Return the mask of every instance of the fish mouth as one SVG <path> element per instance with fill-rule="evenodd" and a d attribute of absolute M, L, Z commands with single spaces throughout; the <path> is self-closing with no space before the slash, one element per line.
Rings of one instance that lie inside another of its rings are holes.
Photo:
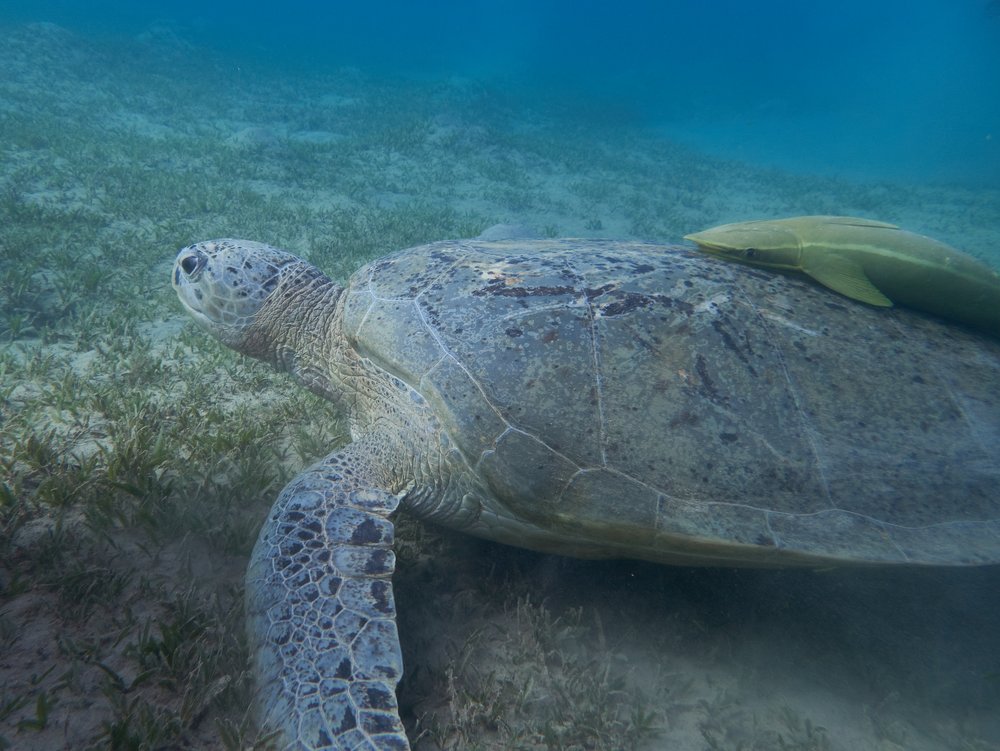
<path fill-rule="evenodd" d="M 711 243 L 699 237 L 699 233 L 694 233 L 683 236 L 683 239 L 696 244 L 700 250 L 714 255 L 725 256 L 736 256 L 738 252 L 734 249 L 725 247 L 721 245 Z"/>

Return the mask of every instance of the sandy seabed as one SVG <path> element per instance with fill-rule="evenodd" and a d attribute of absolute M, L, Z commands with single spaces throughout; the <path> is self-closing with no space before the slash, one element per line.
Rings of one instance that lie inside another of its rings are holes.
<path fill-rule="evenodd" d="M 183 30 L 162 24 L 134 38 L 84 37 L 48 24 L 0 28 L 0 628 L 0 748 L 250 748 L 257 738 L 245 711 L 252 688 L 241 631 L 242 574 L 257 527 L 285 478 L 345 440 L 346 428 L 333 410 L 263 369 L 222 350 L 189 324 L 168 285 L 175 249 L 206 237 L 243 235 L 303 254 L 338 278 L 385 252 L 433 240 L 474 235 L 497 223 L 525 224 L 543 235 L 678 241 L 682 234 L 723 222 L 803 214 L 847 214 L 878 218 L 939 238 L 997 265 L 1000 261 L 1000 192 L 991 189 L 803 175 L 705 156 L 576 102 L 524 102 L 511 90 L 466 79 L 408 81 L 369 77 L 360 71 L 291 72 L 234 62 L 186 41 Z M 407 672 L 398 695 L 416 749 L 830 749 L 859 751 L 1000 749 L 1000 570 L 762 571 L 666 568 L 635 562 L 583 562 L 505 548 L 411 521 L 400 521 L 396 594 Z"/>

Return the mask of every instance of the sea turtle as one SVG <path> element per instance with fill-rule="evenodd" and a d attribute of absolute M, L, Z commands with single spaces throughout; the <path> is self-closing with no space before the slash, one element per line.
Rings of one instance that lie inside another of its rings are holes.
<path fill-rule="evenodd" d="M 247 572 L 248 627 L 258 674 L 260 718 L 289 749 L 401 749 L 409 747 L 393 693 L 402 670 L 390 576 L 394 569 L 392 513 L 401 505 L 424 519 L 514 545 L 580 557 L 628 557 L 675 564 L 779 566 L 876 565 L 974 565 L 1000 562 L 1000 342 L 910 311 L 875 309 L 833 296 L 807 282 L 716 259 L 682 247 L 593 240 L 451 241 L 397 252 L 365 266 L 341 287 L 303 259 L 261 243 L 226 239 L 193 244 L 178 253 L 172 281 L 187 310 L 225 344 L 292 373 L 303 385 L 339 404 L 350 418 L 352 440 L 290 481 L 265 522 Z"/>

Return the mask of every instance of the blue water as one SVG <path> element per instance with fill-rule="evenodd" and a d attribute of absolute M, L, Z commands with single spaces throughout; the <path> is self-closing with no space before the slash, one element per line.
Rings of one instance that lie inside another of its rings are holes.
<path fill-rule="evenodd" d="M 46 20 L 89 33 L 134 33 L 164 19 L 209 49 L 225 50 L 237 65 L 241 59 L 278 66 L 319 68 L 349 65 L 386 75 L 485 79 L 508 86 L 515 96 L 547 100 L 574 116 L 648 127 L 711 152 L 796 171 L 870 178 L 944 180 L 973 185 L 1000 185 L 1000 9 L 996 0 L 844 0 L 837 2 L 714 0 L 705 3 L 636 1 L 618 3 L 545 0 L 418 2 L 411 0 L 342 3 L 275 2 L 167 2 L 6 0 L 0 20 Z"/>
<path fill-rule="evenodd" d="M 248 502 L 246 518 L 231 523 L 229 482 L 243 482 L 244 457 L 194 457 L 182 425 L 229 434 L 191 412 L 187 395 L 229 394 L 214 380 L 215 350 L 202 350 L 180 333 L 186 320 L 167 283 L 176 248 L 211 237 L 248 237 L 274 243 L 317 260 L 341 280 L 377 254 L 448 237 L 470 237 L 499 220 L 548 234 L 677 242 L 686 233 L 723 222 L 809 213 L 853 214 L 885 219 L 948 242 L 1000 267 L 1000 0 L 586 2 L 586 1 L 0 0 L 0 454 L 26 423 L 25 454 L 67 459 L 0 484 L 0 490 L 34 498 L 63 473 L 73 482 L 92 459 L 72 453 L 49 425 L 68 389 L 80 382 L 79 402 L 62 411 L 76 446 L 98 447 L 98 472 L 118 454 L 120 412 L 147 401 L 141 392 L 149 378 L 149 416 L 164 441 L 174 441 L 149 477 L 165 508 L 195 482 L 203 467 L 210 518 L 219 509 L 229 545 L 265 517 Z M 504 548 L 483 542 L 419 541 L 423 553 L 400 566 L 396 593 L 412 682 L 400 694 L 408 717 L 422 717 L 426 685 L 434 724 L 454 706 L 440 689 L 453 665 L 450 649 L 522 627 L 521 603 L 550 603 L 552 613 L 593 611 L 602 649 L 580 640 L 581 667 L 603 651 L 604 631 L 616 664 L 646 674 L 672 748 L 700 748 L 695 722 L 715 720 L 732 680 L 734 706 L 718 720 L 734 730 L 732 745 L 776 748 L 759 741 L 776 727 L 775 711 L 787 704 L 800 716 L 830 727 L 831 749 L 1000 749 L 1000 570 L 668 571 L 634 562 L 582 562 Z M 10 647 L 5 604 L 21 594 L 16 567 L 31 559 L 0 560 L 0 639 L 32 692 L 75 669 L 54 638 L 45 647 L 56 669 L 38 667 L 43 648 Z M 84 747 L 69 740 L 47 744 L 20 726 L 35 716 L 36 694 L 0 718 L 0 747 Z M 60 699 L 49 723 L 51 732 L 97 733 L 104 706 Z M 502 677 L 515 668 L 515 689 L 532 674 L 491 646 L 471 655 L 467 675 Z M 192 581 L 169 562 L 158 587 L 123 611 L 154 612 L 164 595 L 187 590 Z M 205 589 L 239 592 L 239 567 L 228 549 Z M 951 393 L 949 403 L 989 440 L 975 394 Z M 51 627 L 63 627 L 41 609 L 17 631 L 42 641 Z M 123 635 L 100 664 L 120 665 L 119 655 L 140 651 Z M 0 530 L 22 524 L 16 505 L 0 503 Z M 67 552 L 72 570 L 93 571 L 93 561 Z M 74 511 L 99 500 L 82 484 Z M 938 359 L 932 379 L 946 383 L 950 360 Z M 18 696 L 0 667 L 8 709 Z M 122 407 L 105 395 L 124 379 Z M 124 484 L 95 481 L 100 495 Z M 292 454 L 280 430 L 274 450 Z M 277 457 L 260 471 L 280 475 Z M 203 510 L 190 523 L 203 536 Z M 18 26 L 48 20 L 71 34 L 47 26 Z M 55 513 L 44 500 L 32 514 Z M 673 743 L 691 729 L 695 743 Z"/>

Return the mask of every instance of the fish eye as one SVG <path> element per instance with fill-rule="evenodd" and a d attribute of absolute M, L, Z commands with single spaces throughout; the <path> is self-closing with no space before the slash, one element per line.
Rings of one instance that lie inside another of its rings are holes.
<path fill-rule="evenodd" d="M 758 250 L 754 248 L 747 248 L 744 252 L 745 257 L 752 258 L 756 256 L 758 252 Z"/>

